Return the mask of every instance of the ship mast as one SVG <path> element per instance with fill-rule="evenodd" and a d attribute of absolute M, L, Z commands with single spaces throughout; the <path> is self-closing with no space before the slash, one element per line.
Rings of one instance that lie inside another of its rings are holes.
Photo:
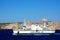
<path fill-rule="evenodd" d="M 24 18 L 24 26 L 26 26 L 26 22 Z"/>

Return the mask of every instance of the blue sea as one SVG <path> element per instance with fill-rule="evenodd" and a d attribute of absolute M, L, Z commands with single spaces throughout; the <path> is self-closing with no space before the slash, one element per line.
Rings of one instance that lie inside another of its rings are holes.
<path fill-rule="evenodd" d="M 55 30 L 57 31 L 53 34 L 49 35 L 12 35 L 13 32 L 12 29 L 8 30 L 4 29 L 6 30 L 1 29 L 0 32 L 0 40 L 59 40 L 60 39 L 60 35 L 58 34 L 60 34 L 60 30 Z"/>

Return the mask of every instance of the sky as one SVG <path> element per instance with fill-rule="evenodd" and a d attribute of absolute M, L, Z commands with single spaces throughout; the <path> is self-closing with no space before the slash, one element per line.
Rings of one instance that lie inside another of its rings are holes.
<path fill-rule="evenodd" d="M 23 22 L 24 20 L 27 21 L 37 22 L 42 20 L 44 18 L 48 19 L 49 21 L 53 21 L 60 22 L 60 0 L 0 0 L 0 23 L 3 22 Z"/>

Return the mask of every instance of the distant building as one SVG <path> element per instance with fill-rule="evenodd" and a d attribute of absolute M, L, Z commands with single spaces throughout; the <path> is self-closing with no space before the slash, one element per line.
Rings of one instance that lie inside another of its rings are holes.
<path fill-rule="evenodd" d="M 48 20 L 44 18 L 44 20 L 43 18 L 41 22 L 25 22 L 25 24 L 27 27 L 31 27 L 32 24 L 36 25 L 37 27 L 37 25 L 42 26 L 44 25 L 42 24 L 46 25 L 45 24 L 49 24 L 50 27 L 54 29 L 59 29 L 60 31 L 60 22 L 54 22 L 48 21 Z M 0 29 L 8 29 L 19 28 L 20 25 L 24 24 L 24 22 L 19 22 L 15 23 L 0 23 Z M 49 25 L 47 25 L 47 26 L 48 26 Z"/>

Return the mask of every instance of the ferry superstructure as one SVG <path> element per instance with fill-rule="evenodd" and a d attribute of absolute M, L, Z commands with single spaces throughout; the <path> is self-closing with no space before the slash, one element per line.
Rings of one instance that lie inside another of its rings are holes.
<path fill-rule="evenodd" d="M 29 27 L 27 27 L 27 26 L 24 21 L 24 24 L 20 25 L 18 29 L 13 29 L 13 34 L 18 34 L 19 33 L 20 34 L 29 33 L 27 34 L 32 33 L 30 34 L 35 33 L 40 33 L 38 34 L 43 33 L 55 33 L 55 29 L 52 29 L 48 23 L 48 21 L 47 23 L 45 18 L 42 25 L 39 25 L 33 24 Z"/>

